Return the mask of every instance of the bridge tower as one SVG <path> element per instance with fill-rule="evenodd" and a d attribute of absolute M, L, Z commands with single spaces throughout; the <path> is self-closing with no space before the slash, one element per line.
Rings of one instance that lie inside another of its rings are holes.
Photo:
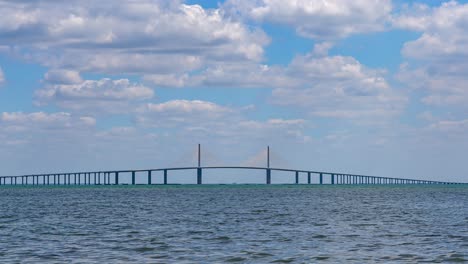
<path fill-rule="evenodd" d="M 197 184 L 202 184 L 202 176 L 201 159 L 201 146 L 202 145 L 198 144 L 198 159 L 197 176 Z"/>
<path fill-rule="evenodd" d="M 271 184 L 271 177 L 270 160 L 270 148 L 271 147 L 267 146 L 267 161 L 266 178 L 266 184 Z"/>
<path fill-rule="evenodd" d="M 271 147 L 267 146 L 267 168 L 270 168 L 270 148 Z"/>

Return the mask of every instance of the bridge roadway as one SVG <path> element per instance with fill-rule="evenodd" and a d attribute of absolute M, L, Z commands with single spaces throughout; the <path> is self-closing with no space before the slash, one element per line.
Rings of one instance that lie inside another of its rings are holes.
<path fill-rule="evenodd" d="M 119 177 L 124 173 L 131 173 L 131 184 L 136 185 L 136 173 L 147 172 L 147 178 L 146 184 L 153 184 L 152 180 L 155 176 L 152 172 L 163 172 L 163 184 L 168 184 L 168 171 L 195 170 L 197 178 L 197 184 L 202 184 L 203 170 L 224 169 L 261 170 L 265 171 L 265 184 L 272 184 L 271 180 L 272 172 L 292 172 L 295 177 L 295 183 L 299 185 L 299 179 L 301 174 L 307 174 L 307 184 L 312 184 L 312 175 L 318 176 L 318 180 L 317 184 L 359 185 L 363 184 L 367 185 L 398 184 L 467 184 L 456 182 L 430 181 L 426 180 L 385 177 L 329 172 L 279 168 L 238 166 L 202 166 L 198 167 L 182 167 L 151 169 L 129 170 L 97 171 L 62 173 L 22 175 L 18 176 L 0 176 L 0 185 L 119 185 Z"/>

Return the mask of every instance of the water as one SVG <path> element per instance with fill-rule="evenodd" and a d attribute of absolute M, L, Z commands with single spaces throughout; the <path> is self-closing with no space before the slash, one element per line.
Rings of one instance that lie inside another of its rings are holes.
<path fill-rule="evenodd" d="M 172 186 L 66 187 L 0 187 L 0 262 L 46 263 L 127 263 L 211 263 L 229 262 L 252 263 L 308 263 L 320 261 L 335 263 L 367 263 L 468 262 L 468 187 L 418 186 L 293 186 L 289 185 L 273 186 L 220 185 L 216 186 Z"/>

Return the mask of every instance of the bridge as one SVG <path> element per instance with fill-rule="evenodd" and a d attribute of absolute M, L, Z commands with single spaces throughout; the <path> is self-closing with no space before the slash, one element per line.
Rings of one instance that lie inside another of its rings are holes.
<path fill-rule="evenodd" d="M 312 184 L 313 176 L 316 179 L 314 184 L 343 185 L 404 185 L 411 184 L 438 185 L 442 184 L 447 185 L 458 185 L 467 183 L 424 180 L 416 179 L 385 177 L 352 174 L 346 173 L 291 169 L 270 167 L 270 148 L 267 147 L 267 167 L 247 166 L 201 166 L 201 147 L 198 143 L 198 166 L 188 167 L 179 167 L 148 169 L 126 170 L 94 171 L 59 173 L 37 174 L 14 176 L 0 176 L 0 185 L 31 185 L 35 186 L 40 185 L 107 185 L 136 184 L 137 175 L 145 174 L 146 184 L 152 186 L 155 172 L 162 172 L 162 184 L 166 185 L 169 184 L 169 172 L 174 171 L 193 171 L 196 176 L 196 184 L 203 184 L 203 171 L 210 170 L 233 169 L 265 171 L 265 184 L 272 184 L 272 172 L 290 172 L 295 179 L 295 184 L 300 184 L 300 176 L 307 176 L 307 184 Z M 124 174 L 131 174 L 131 183 L 122 183 L 119 178 Z"/>

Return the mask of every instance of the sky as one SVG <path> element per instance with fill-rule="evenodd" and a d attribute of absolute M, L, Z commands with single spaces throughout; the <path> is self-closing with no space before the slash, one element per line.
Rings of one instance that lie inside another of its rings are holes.
<path fill-rule="evenodd" d="M 468 1 L 314 0 L 284 0 L 168 1 L 154 0 L 108 1 L 0 0 L 0 175 L 123 169 L 138 169 L 196 165 L 195 151 L 198 143 L 202 144 L 202 165 L 266 165 L 265 150 L 269 145 L 272 150 L 272 166 L 393 177 L 468 182 L 468 35 Z M 222 178 L 224 182 L 238 181 L 245 172 Z"/>

